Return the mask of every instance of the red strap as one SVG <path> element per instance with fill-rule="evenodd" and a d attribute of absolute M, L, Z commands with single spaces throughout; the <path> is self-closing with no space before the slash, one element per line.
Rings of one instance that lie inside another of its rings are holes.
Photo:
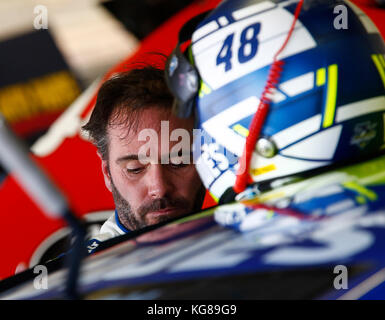
<path fill-rule="evenodd" d="M 258 108 L 253 118 L 249 128 L 249 134 L 246 139 L 245 147 L 242 156 L 239 161 L 240 165 L 238 170 L 235 184 L 233 188 L 236 193 L 243 192 L 249 183 L 250 185 L 253 181 L 250 175 L 250 161 L 258 138 L 268 112 L 271 101 L 269 95 L 271 95 L 273 90 L 279 82 L 280 76 L 283 68 L 284 62 L 277 59 L 278 56 L 286 46 L 291 36 L 303 4 L 303 0 L 300 0 L 297 5 L 295 12 L 293 21 L 284 43 L 274 56 L 272 64 L 270 68 L 268 77 L 265 88 L 262 94 Z"/>

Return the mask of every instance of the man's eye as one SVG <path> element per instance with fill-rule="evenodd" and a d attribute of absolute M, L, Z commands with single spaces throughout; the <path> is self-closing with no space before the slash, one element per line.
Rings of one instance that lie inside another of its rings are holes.
<path fill-rule="evenodd" d="M 143 171 L 143 168 L 141 167 L 137 168 L 127 168 L 126 171 L 131 174 L 137 174 Z"/>
<path fill-rule="evenodd" d="M 175 169 L 183 168 L 188 166 L 190 164 L 182 163 L 178 164 L 170 163 L 170 166 Z"/>

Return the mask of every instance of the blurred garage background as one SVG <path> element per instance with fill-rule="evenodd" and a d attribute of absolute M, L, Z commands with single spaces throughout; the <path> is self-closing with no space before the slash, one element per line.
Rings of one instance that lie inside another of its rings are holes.
<path fill-rule="evenodd" d="M 116 0 L 103 1 L 97 0 L 1 0 L 0 4 L 0 111 L 18 134 L 30 144 L 40 136 L 65 108 L 69 106 L 81 92 L 90 85 L 92 81 L 106 73 L 110 68 L 133 53 L 141 40 L 168 18 L 188 4 L 192 0 L 148 0 L 144 1 Z M 47 30 L 43 25 L 44 6 L 46 10 Z"/>

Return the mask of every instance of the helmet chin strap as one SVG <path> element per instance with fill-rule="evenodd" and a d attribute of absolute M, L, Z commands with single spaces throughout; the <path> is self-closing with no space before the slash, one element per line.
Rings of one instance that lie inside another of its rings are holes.
<path fill-rule="evenodd" d="M 300 0 L 297 5 L 295 12 L 293 21 L 286 38 L 283 44 L 274 56 L 269 72 L 267 82 L 261 97 L 259 106 L 255 113 L 249 128 L 249 134 L 246 139 L 244 150 L 239 162 L 240 164 L 237 174 L 235 185 L 233 187 L 234 191 L 237 193 L 243 192 L 249 184 L 253 183 L 250 173 L 250 163 L 255 146 L 268 112 L 271 101 L 270 97 L 278 83 L 283 69 L 284 62 L 278 59 L 278 55 L 284 50 L 291 36 L 303 4 L 304 0 Z"/>

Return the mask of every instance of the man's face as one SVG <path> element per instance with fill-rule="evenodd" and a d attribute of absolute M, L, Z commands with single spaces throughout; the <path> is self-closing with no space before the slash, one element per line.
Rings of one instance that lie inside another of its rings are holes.
<path fill-rule="evenodd" d="M 109 143 L 108 160 L 102 160 L 102 168 L 107 188 L 112 192 L 120 220 L 126 228 L 133 230 L 157 223 L 188 213 L 197 208 L 196 206 L 201 204 L 204 192 L 202 184 L 190 157 L 190 144 L 192 140 L 193 119 L 180 119 L 170 114 L 170 112 L 156 107 L 152 107 L 143 110 L 139 115 L 137 125 L 129 129 L 127 124 L 109 125 L 108 130 Z M 180 139 L 175 142 L 171 132 L 176 129 L 182 129 L 189 134 L 189 139 Z M 186 157 L 180 157 L 182 149 Z M 168 121 L 163 123 L 163 131 L 161 127 L 161 121 Z M 148 136 L 149 130 L 152 135 Z"/>

